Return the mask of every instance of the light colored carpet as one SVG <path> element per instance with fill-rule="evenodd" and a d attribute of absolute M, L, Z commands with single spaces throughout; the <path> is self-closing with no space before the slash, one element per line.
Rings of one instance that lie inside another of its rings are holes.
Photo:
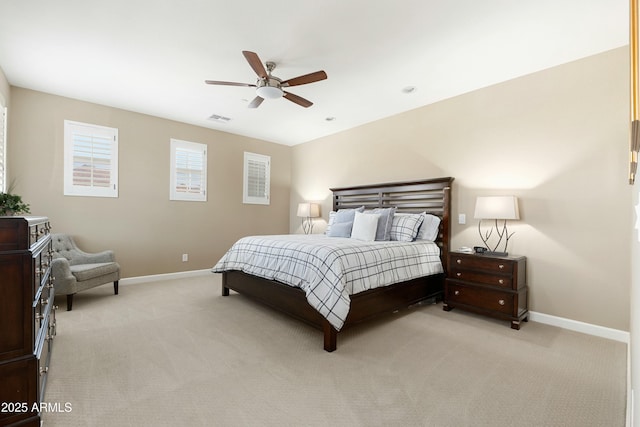
<path fill-rule="evenodd" d="M 58 325 L 45 401 L 70 404 L 71 412 L 46 412 L 43 417 L 45 427 L 104 426 L 536 426 L 625 426 L 626 345 L 533 322 L 525 323 L 519 331 L 511 330 L 508 323 L 455 310 L 445 313 L 440 305 L 425 305 L 339 333 L 336 353 L 323 352 L 321 332 L 233 293 L 228 297 L 220 296 L 220 275 L 203 277 L 121 286 L 120 295 L 114 296 L 110 285 L 75 295 L 73 312 L 64 311 L 64 299 L 59 299 Z"/>

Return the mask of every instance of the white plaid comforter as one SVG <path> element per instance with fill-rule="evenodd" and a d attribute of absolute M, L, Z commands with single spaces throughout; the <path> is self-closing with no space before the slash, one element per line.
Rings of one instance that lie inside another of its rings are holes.
<path fill-rule="evenodd" d="M 303 289 L 309 304 L 319 312 L 338 330 L 342 328 L 350 307 L 350 295 L 370 289 L 443 272 L 439 248 L 435 243 L 427 241 L 409 242 L 386 241 L 364 242 L 347 238 L 327 237 L 323 235 L 279 235 L 275 236 L 252 236 L 243 238 L 236 242 L 212 269 L 214 273 L 236 270 Z"/>

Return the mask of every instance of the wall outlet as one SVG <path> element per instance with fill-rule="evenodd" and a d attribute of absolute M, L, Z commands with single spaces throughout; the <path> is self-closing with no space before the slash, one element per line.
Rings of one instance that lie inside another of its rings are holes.
<path fill-rule="evenodd" d="M 464 213 L 460 213 L 458 217 L 458 223 L 461 224 L 466 224 L 466 215 Z"/>
<path fill-rule="evenodd" d="M 182 254 L 182 262 L 187 262 L 188 260 L 188 254 Z"/>

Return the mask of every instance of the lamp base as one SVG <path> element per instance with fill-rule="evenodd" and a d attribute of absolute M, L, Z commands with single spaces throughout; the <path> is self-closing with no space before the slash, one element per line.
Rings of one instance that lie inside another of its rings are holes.
<path fill-rule="evenodd" d="M 483 255 L 497 256 L 501 256 L 505 257 L 508 256 L 508 252 L 498 252 L 490 251 L 486 251 L 481 254 Z"/>

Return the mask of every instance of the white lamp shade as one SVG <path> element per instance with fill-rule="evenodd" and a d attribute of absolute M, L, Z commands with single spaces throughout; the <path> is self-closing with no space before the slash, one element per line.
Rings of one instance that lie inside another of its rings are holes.
<path fill-rule="evenodd" d="M 494 219 L 517 220 L 519 219 L 519 210 L 517 197 L 513 196 L 480 196 L 482 197 L 477 197 L 474 216 L 475 219 Z"/>
<path fill-rule="evenodd" d="M 297 211 L 297 217 L 314 218 L 319 217 L 319 205 L 315 203 L 299 203 Z"/>

